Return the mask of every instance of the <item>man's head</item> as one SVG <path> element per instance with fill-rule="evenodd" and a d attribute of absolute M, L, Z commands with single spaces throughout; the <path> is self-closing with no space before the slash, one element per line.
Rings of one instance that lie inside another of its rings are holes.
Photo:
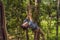
<path fill-rule="evenodd" d="M 28 22 L 24 22 L 21 26 L 23 29 L 27 29 L 29 25 L 29 23 Z"/>

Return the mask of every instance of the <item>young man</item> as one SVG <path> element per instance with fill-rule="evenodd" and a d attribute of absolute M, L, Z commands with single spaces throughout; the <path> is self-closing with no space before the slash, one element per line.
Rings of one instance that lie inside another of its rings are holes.
<path fill-rule="evenodd" d="M 37 23 L 33 22 L 33 20 L 31 16 L 29 15 L 24 21 L 22 25 L 23 29 L 32 28 L 32 29 L 34 33 L 34 40 L 39 40 L 39 35 L 41 34 L 43 38 L 43 40 L 46 40 L 44 38 L 44 34 L 41 28 L 38 27 Z"/>
<path fill-rule="evenodd" d="M 28 16 L 27 17 L 24 21 L 21 27 L 24 29 L 28 28 L 32 28 L 32 30 L 34 30 L 38 28 L 38 27 L 37 23 L 34 23 L 31 16 L 30 15 Z"/>

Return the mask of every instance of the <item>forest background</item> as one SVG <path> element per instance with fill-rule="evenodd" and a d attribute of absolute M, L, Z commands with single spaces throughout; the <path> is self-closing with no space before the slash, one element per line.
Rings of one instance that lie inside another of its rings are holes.
<path fill-rule="evenodd" d="M 23 30 L 20 26 L 25 18 L 26 18 L 26 12 L 27 4 L 29 0 L 2 0 L 2 1 L 4 5 L 5 10 L 6 24 L 7 30 L 8 40 L 26 40 L 26 34 L 24 30 L 23 32 Z M 39 12 L 38 16 L 35 17 L 38 18 L 38 23 L 39 27 L 43 30 L 46 36 L 46 40 L 55 40 L 57 35 L 59 37 L 56 39 L 60 40 L 60 26 L 58 23 L 58 27 L 57 24 L 57 0 L 40 0 L 39 7 Z M 28 35 L 29 33 L 29 40 L 33 40 L 34 38 L 34 37 L 33 33 L 31 29 L 29 29 L 28 33 L 29 31 Z M 34 11 L 34 0 L 31 0 L 31 2 L 33 7 L 32 10 L 33 8 L 32 14 L 33 12 L 33 18 L 35 14 Z M 59 24 L 60 22 L 60 17 L 58 17 L 58 22 Z M 55 34 L 58 32 L 58 35 Z M 59 13 L 59 15 L 60 15 L 60 14 Z M 57 28 L 58 28 L 58 29 L 57 30 Z"/>

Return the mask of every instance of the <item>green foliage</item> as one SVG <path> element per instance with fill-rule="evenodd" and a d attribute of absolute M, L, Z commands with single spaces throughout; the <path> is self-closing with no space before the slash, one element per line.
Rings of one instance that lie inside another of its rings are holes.
<path fill-rule="evenodd" d="M 6 21 L 7 29 L 8 33 L 10 36 L 8 37 L 13 36 L 15 37 L 10 39 L 12 40 L 14 39 L 18 40 L 18 38 L 21 40 L 26 40 L 25 31 L 24 32 L 20 26 L 25 18 L 26 18 L 26 8 L 29 1 L 30 0 L 3 0 L 4 5 L 5 7 Z M 47 38 L 46 40 L 50 40 L 51 38 L 51 40 L 55 40 L 56 34 L 56 21 L 57 23 L 56 18 L 56 13 L 57 15 L 56 11 L 57 12 L 56 8 L 57 9 L 56 5 L 57 1 L 54 2 L 54 0 L 41 0 L 41 2 L 39 6 L 39 10 L 38 19 L 40 27 L 42 28 L 46 35 L 46 39 Z M 29 36 L 29 40 L 33 40 L 34 36 L 33 33 L 29 28 L 29 34 L 28 32 Z M 59 37 L 58 35 L 59 39 L 60 40 L 60 31 L 57 31 L 59 32 Z M 32 4 L 34 7 L 34 1 L 32 0 Z M 32 10 L 32 11 L 34 15 L 32 16 L 36 15 L 34 13 L 34 10 Z M 51 17 L 49 17 L 49 12 L 51 15 Z M 60 30 L 60 26 L 59 25 L 59 30 Z M 37 17 L 36 16 L 36 18 L 37 18 Z M 48 39 L 48 37 L 49 37 L 49 38 Z"/>

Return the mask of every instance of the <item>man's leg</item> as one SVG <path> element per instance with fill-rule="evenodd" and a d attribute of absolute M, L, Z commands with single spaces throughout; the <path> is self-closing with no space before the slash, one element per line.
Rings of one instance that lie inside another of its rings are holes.
<path fill-rule="evenodd" d="M 39 40 L 40 38 L 40 33 L 42 37 L 42 40 L 46 40 L 45 39 L 44 35 L 45 37 L 44 33 L 41 28 L 38 27 L 35 31 L 34 29 L 34 40 Z"/>
<path fill-rule="evenodd" d="M 40 38 L 40 36 L 39 29 L 35 29 L 34 32 L 34 40 L 39 40 Z"/>

